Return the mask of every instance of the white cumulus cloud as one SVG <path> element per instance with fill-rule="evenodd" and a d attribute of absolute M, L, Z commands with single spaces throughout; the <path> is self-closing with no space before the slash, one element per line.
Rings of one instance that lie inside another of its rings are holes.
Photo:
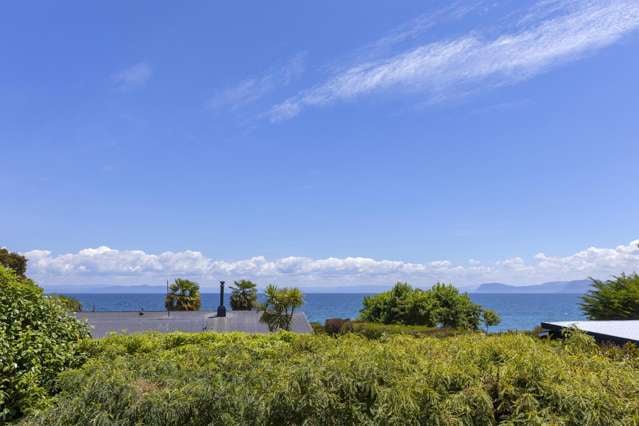
<path fill-rule="evenodd" d="M 50 284 L 88 284 L 92 283 L 111 284 L 119 283 L 134 284 L 160 283 L 178 276 L 192 277 L 206 284 L 221 279 L 252 278 L 263 284 L 272 281 L 283 284 L 325 286 L 363 284 L 390 284 L 397 280 L 406 280 L 418 285 L 429 285 L 439 281 L 451 282 L 463 286 L 489 281 L 500 281 L 512 283 L 536 283 L 546 281 L 581 279 L 591 276 L 603 278 L 623 272 L 639 271 L 639 239 L 626 244 L 611 248 L 591 247 L 567 256 L 555 256 L 539 253 L 528 261 L 520 257 L 513 257 L 493 262 L 481 262 L 475 259 L 458 264 L 447 260 L 439 260 L 421 263 L 393 260 L 383 260 L 364 257 L 333 257 L 318 259 L 294 256 L 271 260 L 261 256 L 238 260 L 222 260 L 212 259 L 197 251 L 168 252 L 153 254 L 140 250 L 118 250 L 107 247 L 87 248 L 77 252 L 56 255 L 46 250 L 34 250 L 23 253 L 29 260 L 29 274 L 45 285 Z"/>

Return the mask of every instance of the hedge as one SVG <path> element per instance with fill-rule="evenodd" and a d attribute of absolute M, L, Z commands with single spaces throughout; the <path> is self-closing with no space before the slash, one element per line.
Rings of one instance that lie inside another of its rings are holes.
<path fill-rule="evenodd" d="M 174 333 L 110 337 L 84 343 L 91 358 L 82 368 L 62 373 L 59 384 L 61 388 L 53 406 L 26 420 L 27 425 L 136 424 L 190 425 L 233 424 L 279 425 L 284 424 L 332 425 L 345 424 L 468 424 L 570 424 L 574 425 L 635 424 L 639 421 L 639 358 L 633 349 L 601 349 L 587 336 L 577 335 L 565 341 L 543 341 L 524 334 L 487 335 L 475 333 L 446 338 L 417 338 L 399 335 L 373 341 L 351 333 L 343 336 L 278 334 L 264 335 L 197 333 Z"/>

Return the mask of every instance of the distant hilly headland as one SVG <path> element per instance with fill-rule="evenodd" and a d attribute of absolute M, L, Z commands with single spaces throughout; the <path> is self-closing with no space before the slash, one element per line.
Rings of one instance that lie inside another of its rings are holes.
<path fill-rule="evenodd" d="M 549 282 L 533 285 L 520 285 L 518 286 L 500 283 L 485 283 L 473 290 L 469 291 L 473 293 L 512 294 L 582 294 L 590 291 L 592 284 L 592 280 L 576 280 L 574 281 L 561 281 Z"/>

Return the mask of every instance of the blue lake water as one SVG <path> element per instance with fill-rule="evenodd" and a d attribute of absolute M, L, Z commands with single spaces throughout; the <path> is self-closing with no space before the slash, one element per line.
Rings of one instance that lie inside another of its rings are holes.
<path fill-rule="evenodd" d="M 581 295 L 572 294 L 470 294 L 472 299 L 483 306 L 495 310 L 502 318 L 501 324 L 492 330 L 530 330 L 543 321 L 580 320 L 585 318 L 579 307 Z M 69 294 L 81 302 L 84 310 L 109 311 L 134 311 L 142 309 L 149 311 L 164 310 L 164 294 Z M 369 294 L 305 294 L 305 304 L 301 310 L 305 312 L 310 321 L 322 322 L 328 318 L 356 318 L 361 307 L 363 298 Z M 206 294 L 202 295 L 202 310 L 215 311 L 219 303 L 219 294 Z M 227 308 L 231 305 L 225 296 Z"/>

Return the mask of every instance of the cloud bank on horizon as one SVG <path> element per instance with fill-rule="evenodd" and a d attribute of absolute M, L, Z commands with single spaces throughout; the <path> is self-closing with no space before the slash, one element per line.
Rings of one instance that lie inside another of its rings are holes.
<path fill-rule="evenodd" d="M 420 286 L 427 286 L 439 281 L 452 282 L 461 287 L 491 281 L 526 284 L 549 281 L 580 279 L 591 277 L 606 278 L 614 274 L 639 271 L 639 238 L 627 244 L 611 248 L 590 247 L 568 256 L 555 256 L 539 253 L 529 261 L 516 257 L 488 263 L 472 259 L 465 263 L 456 263 L 446 260 L 417 263 L 394 260 L 379 260 L 363 257 L 313 259 L 305 257 L 288 257 L 272 260 L 260 256 L 234 261 L 212 259 L 197 251 L 166 252 L 153 255 L 141 250 L 118 250 L 107 247 L 89 248 L 73 253 L 55 255 L 45 250 L 34 250 L 23 253 L 29 260 L 29 274 L 42 285 L 137 284 L 160 283 L 178 276 L 194 278 L 202 284 L 212 284 L 221 279 L 235 280 L 245 278 L 256 280 L 260 284 L 274 282 L 283 285 L 311 286 L 388 285 L 398 280 L 407 281 Z"/>
<path fill-rule="evenodd" d="M 325 106 L 373 95 L 385 94 L 419 96 L 420 102 L 432 103 L 478 91 L 516 83 L 534 77 L 560 64 L 580 58 L 612 44 L 639 27 L 639 3 L 635 0 L 542 0 L 516 14 L 499 18 L 496 26 L 474 28 L 460 35 L 428 41 L 420 40 L 432 27 L 461 18 L 473 12 L 485 12 L 493 6 L 480 2 L 450 6 L 403 26 L 364 49 L 364 54 L 350 64 L 335 71 L 323 81 L 272 106 L 267 115 L 273 123 L 293 118 L 308 108 Z"/>

